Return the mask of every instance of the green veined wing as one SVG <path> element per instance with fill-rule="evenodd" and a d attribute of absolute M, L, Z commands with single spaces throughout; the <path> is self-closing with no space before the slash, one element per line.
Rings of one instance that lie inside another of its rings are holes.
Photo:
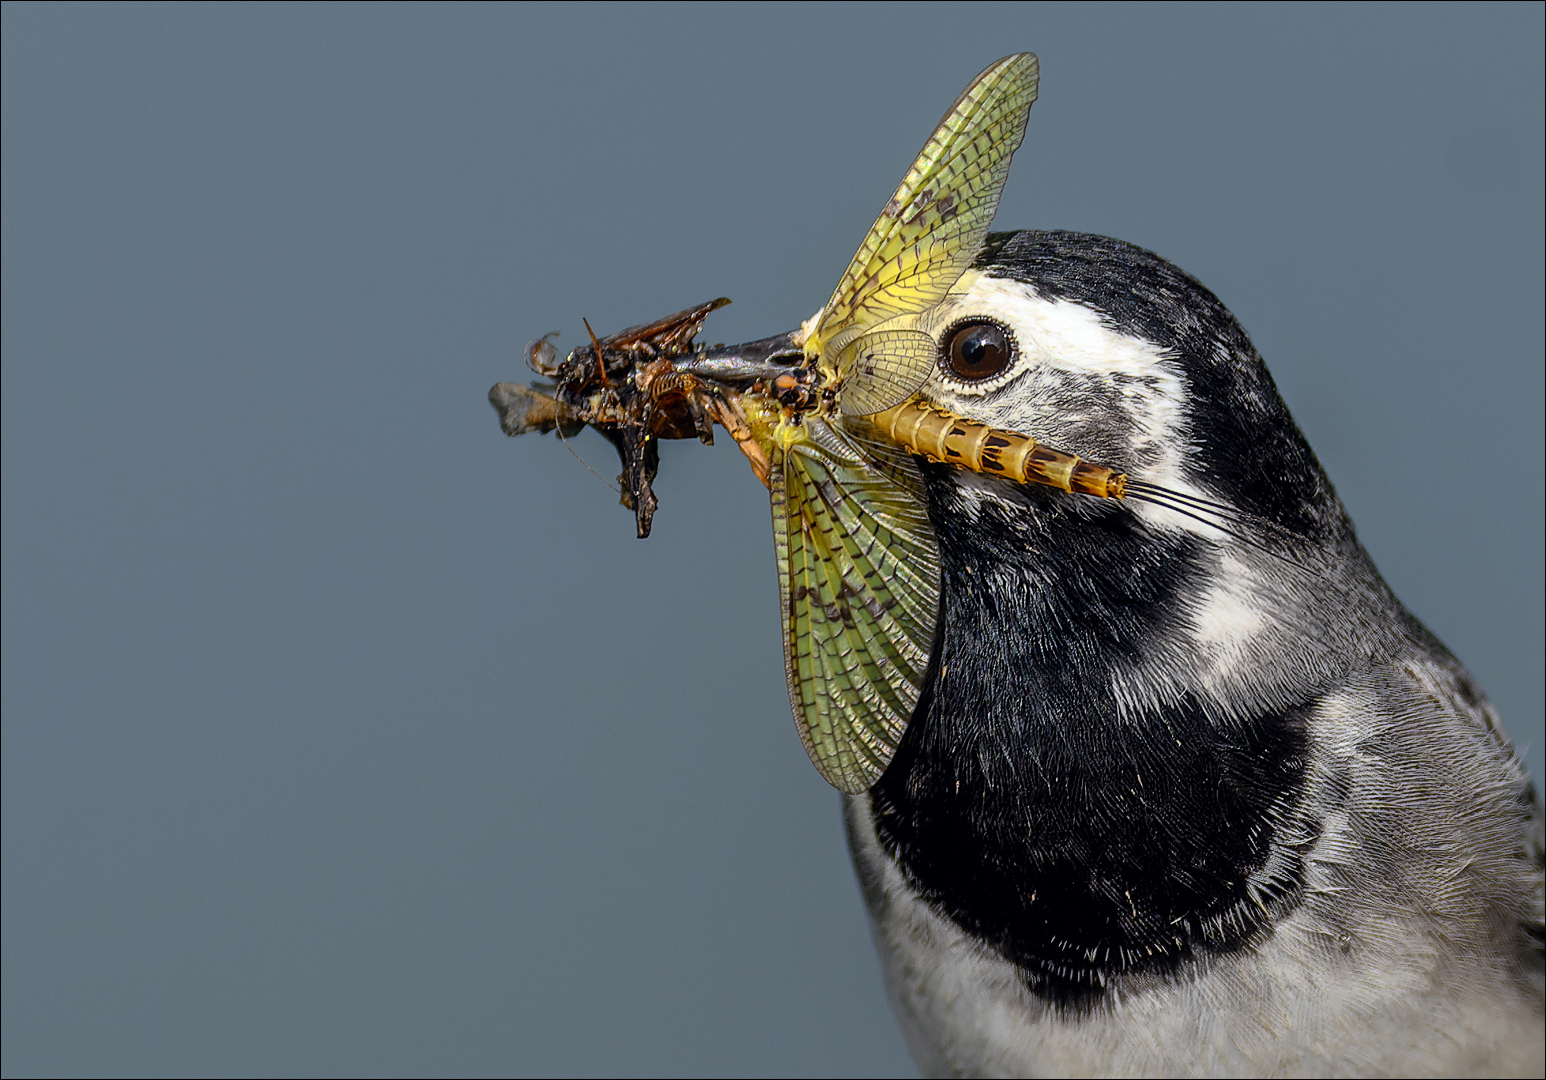
<path fill-rule="evenodd" d="M 974 257 L 993 219 L 1013 155 L 1023 140 L 1029 110 L 1037 95 L 1039 64 L 1035 54 L 1023 53 L 1003 58 L 978 75 L 946 113 L 869 232 L 806 339 L 807 354 L 817 357 L 829 377 L 855 383 L 845 387 L 840 401 L 843 412 L 856 416 L 880 411 L 906 399 L 924 382 L 932 359 L 932 348 L 924 348 L 923 335 L 898 326 L 893 333 L 913 333 L 915 347 L 891 354 L 896 362 L 876 365 L 856 378 L 852 369 L 863 348 L 860 338 L 893 319 L 920 312 L 940 302 Z"/>
<path fill-rule="evenodd" d="M 838 415 L 807 414 L 797 438 L 767 440 L 790 698 L 800 734 L 813 763 L 828 781 L 846 793 L 867 790 L 888 766 L 916 706 L 939 612 L 939 553 L 927 516 L 921 476 L 910 454 L 861 418 L 901 403 L 919 389 L 937 359 L 936 340 L 920 326 L 920 316 L 942 301 L 970 264 L 986 235 L 1037 92 L 1038 60 L 1030 53 L 998 60 L 970 84 L 940 122 L 862 244 L 827 304 L 809 324 L 804 349 L 838 390 Z"/>
<path fill-rule="evenodd" d="M 840 400 L 840 411 L 847 416 L 865 416 L 880 412 L 911 396 L 937 361 L 938 347 L 930 334 L 914 330 L 885 327 L 864 334 L 842 352 L 842 367 L 847 372 Z"/>
<path fill-rule="evenodd" d="M 770 482 L 783 617 L 786 669 L 791 702 L 802 741 L 819 772 L 834 786 L 850 794 L 868 789 L 889 764 L 915 707 L 931 647 L 939 600 L 939 557 L 922 499 L 920 477 L 914 460 L 893 444 L 866 438 L 860 424 L 836 426 L 817 419 L 807 425 L 807 438 L 776 454 Z"/>

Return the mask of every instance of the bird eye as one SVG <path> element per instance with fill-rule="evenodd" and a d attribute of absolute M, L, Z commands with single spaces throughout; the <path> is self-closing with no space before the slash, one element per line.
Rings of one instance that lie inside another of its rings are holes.
<path fill-rule="evenodd" d="M 943 363 L 951 374 L 966 381 L 981 381 L 1003 373 L 1013 361 L 1015 352 L 1012 340 L 1004 328 L 993 322 L 968 322 L 953 328 L 948 337 L 944 348 Z"/>

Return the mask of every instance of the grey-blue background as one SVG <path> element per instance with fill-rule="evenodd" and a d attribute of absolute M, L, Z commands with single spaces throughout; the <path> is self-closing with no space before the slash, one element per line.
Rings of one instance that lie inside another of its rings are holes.
<path fill-rule="evenodd" d="M 4 1070 L 8 1074 L 884 1074 L 912 1069 L 886 1005 L 840 834 L 837 799 L 807 764 L 786 713 L 765 495 L 732 447 L 667 446 L 654 538 L 636 542 L 629 513 L 553 439 L 505 440 L 483 395 L 494 380 L 525 377 L 520 347 L 548 330 L 615 329 L 724 293 L 737 301 L 708 325 L 711 341 L 786 330 L 819 306 L 930 128 L 971 75 L 1004 52 L 1039 51 L 1044 84 L 998 218 L 1000 227 L 1067 227 L 1112 234 L 1154 249 L 1201 277 L 1250 329 L 1395 590 L 1471 666 L 1542 773 L 1542 7 L 926 6 L 841 7 L 5 7 L 3 43 Z M 575 445 L 605 476 L 617 468 L 609 447 L 589 433 Z"/>

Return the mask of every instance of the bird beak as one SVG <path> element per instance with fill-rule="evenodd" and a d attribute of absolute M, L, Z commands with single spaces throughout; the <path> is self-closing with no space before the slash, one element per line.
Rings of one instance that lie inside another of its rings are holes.
<path fill-rule="evenodd" d="M 771 386 L 782 376 L 788 376 L 805 363 L 804 351 L 797 342 L 801 332 L 797 330 L 737 345 L 717 345 L 676 360 L 674 365 L 677 370 L 706 380 L 739 388 L 748 388 L 759 380 Z"/>
<path fill-rule="evenodd" d="M 749 342 L 705 348 L 673 361 L 677 372 L 721 389 L 710 405 L 711 414 L 731 435 L 761 482 L 769 487 L 771 465 L 767 440 L 769 424 L 776 423 L 780 405 L 798 406 L 806 403 L 816 378 L 803 349 L 804 331 L 796 330 Z"/>

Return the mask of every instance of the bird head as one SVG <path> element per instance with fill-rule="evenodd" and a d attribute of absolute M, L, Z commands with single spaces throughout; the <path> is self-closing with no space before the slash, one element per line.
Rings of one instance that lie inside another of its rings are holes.
<path fill-rule="evenodd" d="M 1120 241 L 1068 232 L 987 233 L 1038 87 L 1037 58 L 1019 53 L 990 66 L 958 97 L 883 210 L 827 303 L 796 330 L 750 343 L 702 350 L 677 367 L 721 384 L 752 388 L 740 397 L 749 434 L 742 443 L 771 487 L 783 606 L 786 671 L 797 725 L 816 768 L 842 791 L 866 791 L 889 764 L 919 702 L 951 580 L 1002 571 L 1016 581 L 1003 603 L 1101 581 L 1131 583 L 1100 599 L 1069 600 L 1087 615 L 1139 605 L 1163 614 L 1164 631 L 1109 643 L 1133 656 L 1126 678 L 1148 698 L 1165 699 L 1176 686 L 1218 688 L 1207 710 L 1222 717 L 1293 696 L 1348 645 L 1323 631 L 1317 643 L 1283 642 L 1300 626 L 1337 626 L 1337 610 L 1385 609 L 1387 594 L 1354 540 L 1347 518 L 1243 329 L 1206 287 L 1156 255 Z M 1188 586 L 1157 606 L 1149 594 L 1183 578 Z M 1047 612 L 1049 639 L 1061 614 Z"/>

